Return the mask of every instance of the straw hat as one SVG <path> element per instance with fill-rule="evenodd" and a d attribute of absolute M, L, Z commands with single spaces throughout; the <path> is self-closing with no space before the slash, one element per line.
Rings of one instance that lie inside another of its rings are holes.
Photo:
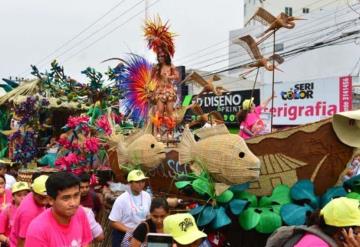
<path fill-rule="evenodd" d="M 343 143 L 348 145 L 352 147 L 360 148 L 360 110 L 355 110 L 357 111 L 351 111 L 338 113 L 333 116 L 333 120 L 332 122 L 333 128 L 337 136 Z"/>

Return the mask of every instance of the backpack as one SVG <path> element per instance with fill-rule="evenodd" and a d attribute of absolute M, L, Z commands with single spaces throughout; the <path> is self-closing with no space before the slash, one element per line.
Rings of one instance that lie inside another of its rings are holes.
<path fill-rule="evenodd" d="M 307 233 L 313 234 L 325 241 L 329 246 L 333 247 L 337 247 L 336 242 L 332 238 L 321 231 L 321 229 L 314 225 L 310 226 L 301 225 L 299 226 L 283 226 L 277 229 L 268 239 L 265 247 L 293 247 L 296 243 L 300 241 L 304 234 Z"/>

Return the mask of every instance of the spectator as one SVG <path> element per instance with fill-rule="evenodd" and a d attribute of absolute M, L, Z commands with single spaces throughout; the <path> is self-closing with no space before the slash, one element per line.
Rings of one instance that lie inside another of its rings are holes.
<path fill-rule="evenodd" d="M 86 214 L 87 218 L 89 222 L 90 227 L 92 236 L 92 239 L 97 242 L 103 241 L 105 237 L 101 225 L 96 221 L 95 216 L 91 208 L 89 208 L 83 207 L 84 210 Z"/>
<path fill-rule="evenodd" d="M 145 220 L 149 212 L 151 201 L 151 197 L 148 193 L 143 190 L 145 186 L 145 180 L 148 179 L 141 170 L 132 170 L 128 175 L 127 180 L 129 183 L 129 191 L 127 191 L 122 194 L 116 199 L 109 216 L 110 221 L 111 221 L 110 225 L 113 229 L 113 234 L 112 245 L 113 247 L 117 246 L 118 247 L 123 240 L 127 232 L 132 232 L 136 227 L 140 223 Z"/>
<path fill-rule="evenodd" d="M 151 203 L 150 210 L 150 218 L 148 219 L 144 222 L 138 225 L 136 229 L 134 231 L 133 236 L 131 240 L 131 246 L 134 247 L 140 247 L 142 243 L 146 242 L 146 236 L 149 232 L 154 233 L 163 233 L 163 223 L 164 219 L 169 213 L 169 208 L 168 204 L 166 200 L 162 198 L 154 198 Z"/>
<path fill-rule="evenodd" d="M 171 235 L 174 239 L 177 247 L 212 247 L 206 239 L 207 235 L 203 232 L 199 230 L 194 219 L 192 215 L 188 213 L 181 213 L 177 214 L 171 215 L 164 219 L 164 232 Z"/>
<path fill-rule="evenodd" d="M 16 181 L 16 180 L 13 176 L 6 173 L 7 169 L 7 167 L 5 163 L 1 162 L 0 163 L 0 175 L 3 175 L 4 176 L 6 181 L 6 185 L 5 188 L 11 190 L 12 186 Z"/>
<path fill-rule="evenodd" d="M 78 177 L 73 174 L 64 172 L 51 174 L 46 182 L 46 189 L 48 194 L 51 207 L 47 209 L 32 221 L 27 231 L 25 245 L 27 247 L 35 247 L 75 246 L 88 247 L 92 240 L 92 237 L 89 223 L 85 212 L 83 208 L 79 207 L 80 203 L 80 181 Z"/>
<path fill-rule="evenodd" d="M 25 242 L 26 233 L 31 222 L 31 221 L 45 210 L 45 207 L 48 203 L 48 198 L 46 192 L 46 188 L 45 184 L 48 178 L 46 175 L 42 175 L 37 177 L 32 184 L 32 192 L 28 194 L 23 200 L 18 208 L 16 213 L 14 217 L 14 224 L 11 230 L 10 237 L 10 247 L 16 247 L 14 246 L 20 247 L 24 246 Z"/>
<path fill-rule="evenodd" d="M 5 176 L 0 174 L 0 196 L 1 200 L 0 213 L 10 204 L 11 204 L 12 200 L 12 194 L 10 190 L 5 187 L 6 185 L 6 181 Z"/>
<path fill-rule="evenodd" d="M 360 247 L 360 201 L 343 197 L 334 199 L 327 204 L 322 210 L 312 214 L 309 219 L 308 226 L 295 227 L 295 230 L 288 231 L 292 226 L 285 226 L 278 229 L 268 240 L 266 247 L 285 247 L 289 246 L 302 247 L 314 246 L 321 247 L 331 247 L 335 246 L 342 247 Z"/>
<path fill-rule="evenodd" d="M 13 225 L 14 218 L 16 211 L 24 197 L 29 193 L 30 189 L 29 185 L 25 182 L 16 182 L 12 187 L 12 193 L 13 199 L 11 204 L 9 205 L 1 212 L 0 217 L 0 242 L 8 245 L 9 243 L 9 239 L 10 231 Z"/>
<path fill-rule="evenodd" d="M 99 197 L 94 190 L 90 188 L 90 175 L 85 172 L 79 175 L 80 180 L 81 204 L 84 207 L 91 208 L 93 211 L 95 215 L 95 219 L 99 222 L 99 217 L 103 206 Z"/>

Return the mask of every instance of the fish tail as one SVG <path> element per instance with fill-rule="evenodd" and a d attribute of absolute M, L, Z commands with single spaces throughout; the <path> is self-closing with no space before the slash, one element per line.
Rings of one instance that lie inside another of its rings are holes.
<path fill-rule="evenodd" d="M 190 130 L 189 127 L 186 127 L 183 133 L 181 141 L 179 145 L 178 152 L 179 150 L 179 162 L 180 164 L 184 164 L 189 162 L 192 161 L 191 149 L 196 142 L 193 135 Z"/>

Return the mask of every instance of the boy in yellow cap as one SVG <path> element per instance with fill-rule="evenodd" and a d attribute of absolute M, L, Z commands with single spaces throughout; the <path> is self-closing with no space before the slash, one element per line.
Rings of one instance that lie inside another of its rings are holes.
<path fill-rule="evenodd" d="M 122 241 L 130 241 L 126 236 L 131 236 L 131 232 L 135 229 L 138 224 L 144 221 L 149 214 L 150 207 L 151 203 L 151 198 L 150 194 L 145 191 L 144 192 L 145 182 L 148 179 L 141 170 L 136 169 L 129 172 L 127 179 L 129 185 L 129 189 L 119 196 L 115 201 L 109 216 L 110 225 L 113 229 L 113 233 L 112 246 L 119 246 Z M 128 234 L 125 236 L 126 232 Z"/>
<path fill-rule="evenodd" d="M 41 175 L 34 180 L 31 187 L 31 193 L 27 194 L 21 203 L 14 218 L 14 224 L 11 230 L 10 237 L 10 246 L 24 246 L 26 234 L 28 227 L 32 220 L 44 211 L 45 207 L 48 203 L 48 199 L 45 184 L 48 178 L 49 177 L 45 175 Z"/>
<path fill-rule="evenodd" d="M 12 192 L 13 200 L 11 204 L 9 205 L 1 212 L 0 217 L 0 242 L 9 244 L 9 241 L 10 231 L 13 225 L 14 219 L 14 218 L 16 211 L 24 197 L 30 192 L 30 188 L 27 182 L 17 182 L 12 185 Z"/>
<path fill-rule="evenodd" d="M 197 226 L 193 216 L 188 213 L 177 213 L 179 214 L 170 215 L 164 219 L 164 232 L 172 236 L 176 242 L 178 247 L 200 247 L 211 246 L 205 241 L 204 241 L 207 236 L 204 232 L 200 231 Z"/>

